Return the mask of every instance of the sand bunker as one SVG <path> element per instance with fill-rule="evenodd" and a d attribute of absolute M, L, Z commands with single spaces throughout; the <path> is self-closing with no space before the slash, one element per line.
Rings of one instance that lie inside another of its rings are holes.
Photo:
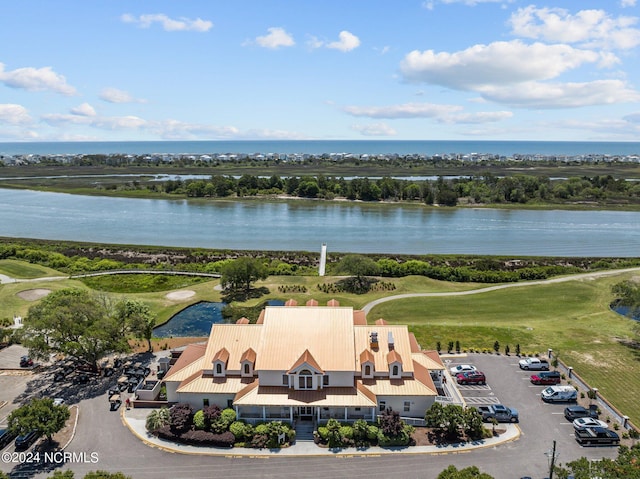
<path fill-rule="evenodd" d="M 34 301 L 42 298 L 48 295 L 52 291 L 48 289 L 31 289 L 29 290 L 25 290 L 18 293 L 17 292 L 17 296 L 22 299 L 29 301 Z"/>
<path fill-rule="evenodd" d="M 177 291 L 168 293 L 166 296 L 167 299 L 172 300 L 182 300 L 187 299 L 195 295 L 195 291 L 189 290 L 183 290 L 181 291 Z"/>

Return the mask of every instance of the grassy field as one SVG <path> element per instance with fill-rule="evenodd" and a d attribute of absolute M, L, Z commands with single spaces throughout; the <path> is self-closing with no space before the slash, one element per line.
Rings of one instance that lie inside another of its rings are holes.
<path fill-rule="evenodd" d="M 631 277 L 630 273 L 610 277 L 570 281 L 562 283 L 511 288 L 477 294 L 461 296 L 411 298 L 391 301 L 377 306 L 368 314 L 369 323 L 381 317 L 390 323 L 407 324 L 424 349 L 435 349 L 437 340 L 445 350 L 449 341 L 460 341 L 462 349 L 492 350 L 495 340 L 500 342 L 502 352 L 508 343 L 513 354 L 518 343 L 523 353 L 545 352 L 551 347 L 560 357 L 636 423 L 640 425 L 640 373 L 640 352 L 623 345 L 619 340 L 632 338 L 634 322 L 611 311 L 608 306 L 613 299 L 610 286 Z M 341 305 L 359 309 L 375 299 L 398 294 L 431 292 L 438 293 L 478 289 L 486 285 L 442 282 L 420 277 L 409 277 L 383 280 L 395 284 L 395 290 L 375 292 L 364 295 L 322 293 L 317 284 L 334 282 L 336 278 L 273 276 L 255 286 L 269 288 L 270 294 L 241 304 L 249 306 L 259 304 L 267 299 L 294 299 L 301 305 L 314 298 L 321 306 L 331 299 L 337 299 Z M 180 300 L 168 300 L 166 290 L 125 295 L 146 302 L 157 315 L 158 324 L 164 322 L 184 308 L 199 301 L 220 301 L 219 280 L 179 286 L 195 292 L 193 296 Z M 45 289 L 56 290 L 67 287 L 89 288 L 77 279 L 4 284 L 0 286 L 0 318 L 18 314 L 24 317 L 35 302 L 19 298 L 18 293 L 31 289 Z M 32 265 L 0 261 L 0 272 L 25 275 Z M 50 276 L 61 275 L 53 270 L 44 272 Z M 123 292 L 108 293 L 120 298 Z M 306 288 L 306 292 L 293 292 L 301 287 Z M 290 288 L 284 292 L 279 291 L 279 287 Z"/>
<path fill-rule="evenodd" d="M 26 279 L 45 277 L 66 276 L 65 274 L 60 272 L 43 266 L 32 264 L 22 261 L 8 259 L 0 260 L 0 274 L 3 274 L 13 278 Z"/>

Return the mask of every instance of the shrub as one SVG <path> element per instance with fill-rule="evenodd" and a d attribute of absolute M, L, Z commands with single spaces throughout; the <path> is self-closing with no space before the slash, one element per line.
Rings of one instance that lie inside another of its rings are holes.
<path fill-rule="evenodd" d="M 212 431 L 218 433 L 222 433 L 228 430 L 230 426 L 236 419 L 236 414 L 234 410 L 230 408 L 227 408 L 222 411 L 217 419 L 212 421 L 210 426 Z"/>
<path fill-rule="evenodd" d="M 259 424 L 255 427 L 255 434 L 266 435 L 268 434 L 268 429 L 267 424 L 263 423 Z"/>
<path fill-rule="evenodd" d="M 262 449 L 263 448 L 267 447 L 268 439 L 269 439 L 267 435 L 265 434 L 260 434 L 256 433 L 253 437 L 251 441 L 251 447 L 258 448 Z"/>
<path fill-rule="evenodd" d="M 367 431 L 367 437 L 370 441 L 374 441 L 377 440 L 379 429 L 377 426 L 373 425 L 369 425 Z"/>
<path fill-rule="evenodd" d="M 170 408 L 170 426 L 173 432 L 178 434 L 186 431 L 190 429 L 193 421 L 193 411 L 191 406 L 186 403 L 178 403 Z"/>
<path fill-rule="evenodd" d="M 248 425 L 239 421 L 237 421 L 232 423 L 229 427 L 229 431 L 234 434 L 237 440 L 243 441 L 247 438 L 253 434 L 247 434 L 249 431 Z"/>
<path fill-rule="evenodd" d="M 326 426 L 321 426 L 317 428 L 318 435 L 323 443 L 326 443 L 328 440 L 329 432 Z"/>
<path fill-rule="evenodd" d="M 352 426 L 344 425 L 346 426 L 341 426 L 339 429 L 340 436 L 343 438 L 352 439 L 354 438 L 354 430 Z"/>
<path fill-rule="evenodd" d="M 194 427 L 198 430 L 205 430 L 206 428 L 206 423 L 203 411 L 202 410 L 198 410 L 194 415 L 193 420 Z"/>
<path fill-rule="evenodd" d="M 181 440 L 186 443 L 194 445 L 207 445 L 217 447 L 232 447 L 235 442 L 235 436 L 230 432 L 225 432 L 221 434 L 216 434 L 205 431 L 194 430 L 185 432 L 181 437 Z"/>

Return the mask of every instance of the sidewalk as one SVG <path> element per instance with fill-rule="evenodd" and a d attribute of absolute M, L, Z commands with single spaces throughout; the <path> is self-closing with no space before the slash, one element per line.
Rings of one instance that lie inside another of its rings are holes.
<path fill-rule="evenodd" d="M 518 439 L 520 435 L 520 428 L 514 424 L 502 424 L 500 428 L 506 428 L 506 432 L 500 436 L 469 443 L 440 446 L 418 446 L 402 448 L 393 448 L 371 447 L 364 449 L 350 448 L 337 450 L 319 447 L 311 441 L 301 441 L 288 448 L 274 450 L 268 449 L 235 448 L 225 449 L 198 447 L 178 444 L 160 439 L 147 433 L 145 425 L 146 416 L 152 410 L 148 409 L 127 409 L 123 407 L 120 412 L 124 425 L 137 437 L 148 446 L 158 448 L 168 452 L 197 455 L 218 455 L 230 457 L 299 456 L 371 456 L 409 454 L 439 454 L 465 452 L 481 448 L 492 447 Z"/>

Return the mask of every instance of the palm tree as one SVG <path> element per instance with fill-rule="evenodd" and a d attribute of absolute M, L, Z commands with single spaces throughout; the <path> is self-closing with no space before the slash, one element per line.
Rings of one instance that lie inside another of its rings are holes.
<path fill-rule="evenodd" d="M 146 427 L 148 431 L 153 432 L 167 425 L 169 425 L 170 421 L 170 416 L 169 409 L 163 406 L 162 408 L 154 410 L 147 416 L 146 423 Z"/>

